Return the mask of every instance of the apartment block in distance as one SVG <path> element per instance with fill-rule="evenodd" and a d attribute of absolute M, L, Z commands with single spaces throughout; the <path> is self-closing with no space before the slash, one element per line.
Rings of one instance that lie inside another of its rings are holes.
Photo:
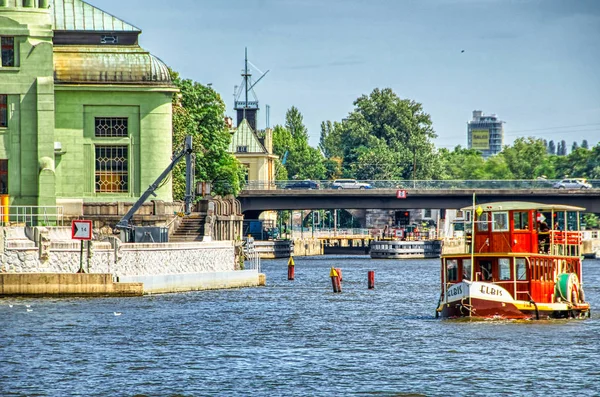
<path fill-rule="evenodd" d="M 474 110 L 472 120 L 468 122 L 467 148 L 471 149 L 475 149 L 481 152 L 484 158 L 488 158 L 501 152 L 503 145 L 503 125 L 504 121 L 499 120 L 496 114 L 484 115 L 481 110 Z"/>

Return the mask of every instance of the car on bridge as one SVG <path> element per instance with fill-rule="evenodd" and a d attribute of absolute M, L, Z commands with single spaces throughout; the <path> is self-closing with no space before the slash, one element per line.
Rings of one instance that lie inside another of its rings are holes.
<path fill-rule="evenodd" d="M 320 187 L 319 183 L 311 180 L 298 180 L 300 181 L 295 181 L 288 183 L 285 185 L 285 189 L 308 189 L 310 190 L 315 189 L 319 189 Z"/>
<path fill-rule="evenodd" d="M 331 186 L 332 189 L 370 189 L 373 187 L 369 183 L 359 182 L 353 179 L 338 179 L 334 180 Z"/>
<path fill-rule="evenodd" d="M 553 187 L 557 189 L 589 189 L 593 186 L 585 180 L 587 179 L 579 178 L 571 178 L 569 179 L 564 179 L 554 184 Z"/>

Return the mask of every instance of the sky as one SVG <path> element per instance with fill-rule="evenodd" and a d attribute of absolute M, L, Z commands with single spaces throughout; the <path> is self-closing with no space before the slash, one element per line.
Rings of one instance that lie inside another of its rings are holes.
<path fill-rule="evenodd" d="M 505 122 L 504 144 L 510 144 L 518 137 L 533 137 L 566 142 L 569 149 L 574 141 L 580 143 L 585 139 L 591 147 L 600 141 L 600 2 L 596 0 L 200 0 L 160 1 L 156 0 L 85 0 L 91 4 L 124 20 L 141 29 L 140 44 L 184 77 L 212 86 L 226 103 L 228 115 L 233 116 L 234 87 L 240 85 L 246 47 L 255 80 L 268 70 L 268 74 L 254 87 L 260 104 L 259 129 L 266 126 L 266 104 L 270 107 L 270 126 L 285 123 L 285 112 L 294 105 L 302 113 L 312 146 L 318 146 L 321 121 L 342 121 L 354 108 L 353 101 L 377 88 L 391 88 L 399 97 L 422 103 L 425 112 L 430 114 L 437 137 L 434 141 L 436 147 L 451 149 L 458 145 L 466 147 L 467 125 L 474 109 L 496 115 Z"/>

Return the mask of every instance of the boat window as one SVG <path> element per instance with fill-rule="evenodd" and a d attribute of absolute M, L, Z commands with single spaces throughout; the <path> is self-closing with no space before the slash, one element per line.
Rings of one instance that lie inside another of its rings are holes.
<path fill-rule="evenodd" d="M 528 212 L 524 211 L 515 211 L 516 212 L 513 212 L 514 230 L 529 230 L 529 216 Z"/>
<path fill-rule="evenodd" d="M 469 259 L 463 259 L 462 262 L 462 268 L 463 276 L 463 280 L 471 280 L 471 260 Z"/>
<path fill-rule="evenodd" d="M 564 231 L 565 229 L 565 219 L 564 212 L 558 212 L 553 214 L 554 217 L 552 223 L 552 229 L 555 230 L 560 230 Z"/>
<path fill-rule="evenodd" d="M 483 213 L 478 217 L 478 221 L 477 226 L 478 231 L 488 231 L 488 213 Z"/>
<path fill-rule="evenodd" d="M 499 260 L 498 258 L 499 270 L 499 276 L 500 280 L 510 280 L 510 259 L 506 258 L 500 258 Z"/>
<path fill-rule="evenodd" d="M 492 265 L 491 261 L 483 260 L 479 262 L 480 270 L 481 270 L 482 280 L 487 281 L 492 280 Z"/>
<path fill-rule="evenodd" d="M 571 212 L 567 212 L 567 229 L 565 230 L 572 231 L 578 231 L 578 214 L 577 212 L 569 211 Z"/>
<path fill-rule="evenodd" d="M 457 260 L 455 259 L 447 259 L 446 263 L 447 273 L 447 281 L 449 282 L 458 281 L 458 267 Z"/>
<path fill-rule="evenodd" d="M 499 232 L 504 231 L 508 231 L 508 212 L 495 212 L 493 213 L 492 214 L 492 231 Z"/>
<path fill-rule="evenodd" d="M 527 279 L 526 266 L 526 260 L 523 258 L 516 258 L 515 264 L 516 270 L 516 279 L 519 280 L 525 280 Z"/>

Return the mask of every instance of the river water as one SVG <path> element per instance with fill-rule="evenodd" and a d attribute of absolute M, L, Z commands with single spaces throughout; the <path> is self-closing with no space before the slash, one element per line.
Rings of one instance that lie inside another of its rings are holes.
<path fill-rule="evenodd" d="M 146 296 L 135 298 L 69 299 L 0 299 L 0 396 L 361 396 L 536 395 L 589 396 L 600 394 L 600 260 L 584 260 L 585 295 L 592 304 L 592 319 L 582 320 L 523 321 L 474 321 L 440 320 L 433 317 L 439 294 L 439 260 L 373 260 L 365 256 L 296 258 L 295 281 L 287 281 L 287 260 L 262 261 L 262 271 L 267 277 L 267 287 Z M 331 266 L 342 267 L 343 293 L 333 294 L 329 274 Z M 367 271 L 375 270 L 375 290 L 367 290 Z"/>

